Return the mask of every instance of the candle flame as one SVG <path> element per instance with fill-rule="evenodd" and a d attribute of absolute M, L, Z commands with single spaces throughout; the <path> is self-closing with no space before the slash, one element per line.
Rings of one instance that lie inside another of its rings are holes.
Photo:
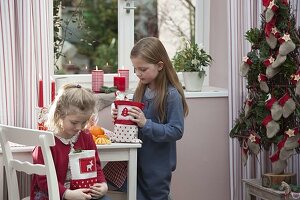
<path fill-rule="evenodd" d="M 108 66 L 108 62 L 107 61 L 106 66 Z"/>
<path fill-rule="evenodd" d="M 85 67 L 86 71 L 88 68 L 86 65 Z"/>
<path fill-rule="evenodd" d="M 69 64 L 71 64 L 71 60 L 69 60 Z"/>
<path fill-rule="evenodd" d="M 96 70 L 98 70 L 98 66 L 96 64 Z"/>

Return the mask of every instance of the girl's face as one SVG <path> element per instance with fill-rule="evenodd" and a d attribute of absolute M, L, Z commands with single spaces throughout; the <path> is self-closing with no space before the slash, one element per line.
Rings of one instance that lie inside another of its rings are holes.
<path fill-rule="evenodd" d="M 68 138 L 70 138 L 76 134 L 85 127 L 87 123 L 91 116 L 90 114 L 85 114 L 79 113 L 81 114 L 71 114 L 66 116 L 62 121 L 63 132 L 62 132 L 60 136 L 67 139 Z"/>
<path fill-rule="evenodd" d="M 137 76 L 143 84 L 148 84 L 148 86 L 150 89 L 154 89 L 155 87 L 155 83 L 154 81 L 157 76 L 159 72 L 163 67 L 163 64 L 161 63 L 155 64 L 151 64 L 146 62 L 139 57 L 135 57 L 137 58 L 131 58 L 131 60 L 135 70 Z"/>

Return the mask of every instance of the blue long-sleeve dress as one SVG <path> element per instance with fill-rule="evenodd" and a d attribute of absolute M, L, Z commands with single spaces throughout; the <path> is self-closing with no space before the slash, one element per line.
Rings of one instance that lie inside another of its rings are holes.
<path fill-rule="evenodd" d="M 166 104 L 166 118 L 165 122 L 160 123 L 155 112 L 153 96 L 160 94 L 151 94 L 151 90 L 147 89 L 143 98 L 142 101 L 145 105 L 144 112 L 147 121 L 144 127 L 139 129 L 139 138 L 143 141 L 141 149 L 138 149 L 138 185 L 137 200 L 167 200 L 169 195 L 172 172 L 176 167 L 176 141 L 182 138 L 184 127 L 184 113 L 183 109 L 182 98 L 176 88 L 169 86 L 168 88 Z"/>

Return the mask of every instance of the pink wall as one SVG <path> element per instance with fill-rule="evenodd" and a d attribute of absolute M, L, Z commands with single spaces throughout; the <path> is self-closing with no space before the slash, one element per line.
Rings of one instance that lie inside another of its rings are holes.
<path fill-rule="evenodd" d="M 224 98 L 200 98 L 188 99 L 188 104 L 190 108 L 190 113 L 185 122 L 185 130 L 183 138 L 177 143 L 177 151 L 178 159 L 177 168 L 173 175 L 172 184 L 172 193 L 174 200 L 191 199 L 197 199 L 214 200 L 219 199 L 226 200 L 230 200 L 229 167 L 229 149 L 228 144 L 229 140 L 228 133 L 228 97 Z"/>

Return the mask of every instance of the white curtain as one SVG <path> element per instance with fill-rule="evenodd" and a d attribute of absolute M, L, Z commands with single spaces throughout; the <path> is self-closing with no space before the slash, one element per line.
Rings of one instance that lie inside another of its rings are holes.
<path fill-rule="evenodd" d="M 262 4 L 262 0 L 249 0 L 245 1 L 235 0 L 229 0 L 228 3 L 229 43 L 229 100 L 229 112 L 230 128 L 232 128 L 241 108 L 247 94 L 246 85 L 246 80 L 239 75 L 239 66 L 242 60 L 242 57 L 247 55 L 250 50 L 250 43 L 246 41 L 244 35 L 251 28 L 260 28 L 261 24 L 260 16 L 263 9 Z M 238 139 L 231 139 L 229 144 L 230 148 L 230 176 L 231 200 L 239 200 L 244 199 L 243 194 L 243 186 L 242 179 L 255 178 L 260 178 L 262 173 L 270 172 L 271 169 L 268 152 L 263 152 L 256 158 L 250 156 L 246 166 L 243 166 L 241 160 L 241 149 L 237 140 Z M 292 172 L 298 172 L 300 164 L 298 154 L 289 159 L 289 166 L 287 171 Z M 299 24 L 299 17 L 300 3 L 296 0 L 290 0 L 291 4 L 296 14 L 297 21 Z M 298 181 L 299 180 L 299 173 L 298 176 Z"/>
<path fill-rule="evenodd" d="M 53 75 L 54 67 L 53 61 L 54 57 L 53 48 L 53 5 L 52 1 L 48 0 L 0 0 L 0 123 L 22 127 L 37 128 L 37 115 L 38 85 L 39 75 L 43 81 L 43 87 L 44 105 L 47 106 L 50 102 L 50 76 Z"/>
<path fill-rule="evenodd" d="M 240 76 L 239 67 L 243 57 L 250 51 L 251 47 L 249 42 L 245 40 L 244 34 L 251 28 L 255 27 L 260 28 L 260 16 L 262 9 L 261 0 L 251 0 L 247 1 L 233 0 L 229 0 L 228 4 L 229 40 L 230 51 L 229 52 L 229 110 L 230 128 L 232 128 L 242 106 L 247 94 L 246 85 L 246 80 Z M 242 179 L 247 178 L 253 178 L 260 177 L 262 173 L 266 171 L 267 166 L 265 162 L 266 158 L 266 154 L 260 154 L 258 158 L 249 158 L 246 166 L 243 166 L 241 160 L 241 149 L 237 139 L 231 139 L 229 144 L 230 148 L 230 170 L 231 200 L 239 200 L 243 199 L 243 186 Z"/>

